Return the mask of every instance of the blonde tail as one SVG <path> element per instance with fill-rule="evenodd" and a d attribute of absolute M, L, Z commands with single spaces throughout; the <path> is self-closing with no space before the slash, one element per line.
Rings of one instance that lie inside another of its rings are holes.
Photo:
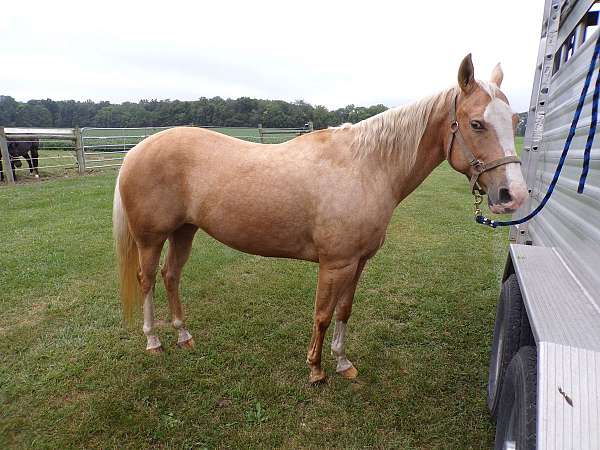
<path fill-rule="evenodd" d="M 131 323 L 134 313 L 140 308 L 142 299 L 140 286 L 138 281 L 139 263 L 139 258 L 137 245 L 130 232 L 127 218 L 122 204 L 119 187 L 119 178 L 117 177 L 114 196 L 113 211 L 113 237 L 114 237 L 119 270 L 120 286 L 120 293 L 122 302 L 123 314 L 126 323 Z"/>

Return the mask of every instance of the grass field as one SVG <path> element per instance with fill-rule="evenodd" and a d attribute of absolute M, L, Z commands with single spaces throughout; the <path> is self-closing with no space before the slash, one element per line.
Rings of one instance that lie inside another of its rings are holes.
<path fill-rule="evenodd" d="M 494 430 L 485 405 L 487 363 L 500 277 L 507 253 L 506 232 L 474 225 L 467 181 L 444 164 L 396 210 L 385 245 L 367 267 L 358 289 L 349 326 L 348 354 L 361 372 L 355 383 L 334 376 L 334 360 L 324 351 L 324 367 L 331 377 L 325 385 L 312 387 L 307 384 L 306 350 L 310 336 L 316 265 L 303 262 L 262 258 L 236 252 L 199 233 L 181 285 L 188 325 L 197 342 L 196 350 L 184 351 L 172 347 L 177 337 L 168 326 L 158 330 L 167 351 L 160 357 L 147 356 L 140 322 L 130 331 L 121 323 L 111 236 L 111 208 L 115 171 L 0 188 L 0 208 L 3 225 L 0 254 L 0 448 L 403 448 L 490 448 Z M 157 318 L 168 319 L 163 286 L 157 286 Z"/>

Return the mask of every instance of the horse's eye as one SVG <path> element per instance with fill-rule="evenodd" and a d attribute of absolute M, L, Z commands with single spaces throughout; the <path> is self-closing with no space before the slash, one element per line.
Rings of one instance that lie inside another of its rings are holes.
<path fill-rule="evenodd" d="M 484 128 L 483 124 L 480 122 L 476 120 L 472 120 L 470 123 L 472 129 L 477 130 L 483 130 Z"/>

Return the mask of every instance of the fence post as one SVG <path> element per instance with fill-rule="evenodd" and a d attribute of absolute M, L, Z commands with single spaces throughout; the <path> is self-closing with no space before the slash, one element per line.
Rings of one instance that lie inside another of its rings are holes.
<path fill-rule="evenodd" d="M 76 155 L 78 166 L 78 173 L 82 176 L 85 172 L 85 160 L 84 149 L 82 143 L 82 135 L 80 127 L 75 127 L 73 130 L 75 141 L 75 147 Z"/>
<path fill-rule="evenodd" d="M 2 157 L 3 172 L 6 177 L 7 182 L 10 184 L 14 184 L 15 182 L 13 174 L 11 161 L 10 156 L 8 149 L 6 137 L 4 130 L 4 127 L 0 127 L 0 150 Z"/>
<path fill-rule="evenodd" d="M 263 143 L 264 143 L 263 135 L 263 131 L 262 124 L 258 124 L 258 129 L 260 138 L 260 142 Z"/>

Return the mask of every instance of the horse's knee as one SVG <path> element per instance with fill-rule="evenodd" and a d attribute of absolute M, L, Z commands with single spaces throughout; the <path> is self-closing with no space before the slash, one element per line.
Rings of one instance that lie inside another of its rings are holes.
<path fill-rule="evenodd" d="M 168 267 L 164 267 L 161 271 L 161 273 L 165 286 L 167 290 L 172 290 L 177 288 L 178 282 L 179 280 L 176 274 L 171 270 L 170 271 Z"/>
<path fill-rule="evenodd" d="M 141 290 L 143 295 L 145 296 L 153 289 L 155 281 L 155 279 L 148 276 L 143 276 L 145 275 L 141 274 L 138 276 L 138 280 L 140 283 Z"/>
<path fill-rule="evenodd" d="M 324 332 L 329 326 L 331 322 L 331 316 L 327 314 L 323 313 L 317 313 L 315 316 L 314 322 L 315 326 L 320 332 Z"/>

